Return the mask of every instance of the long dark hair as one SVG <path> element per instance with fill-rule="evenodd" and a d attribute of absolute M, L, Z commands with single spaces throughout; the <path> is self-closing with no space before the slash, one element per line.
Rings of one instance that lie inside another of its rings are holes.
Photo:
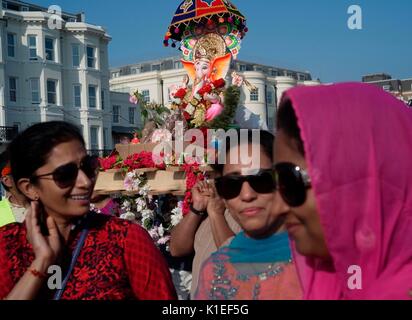
<path fill-rule="evenodd" d="M 301 135 L 301 131 L 298 125 L 298 121 L 291 101 L 286 99 L 281 105 L 278 112 L 277 119 L 277 128 L 282 131 L 290 138 L 293 140 L 297 149 L 302 156 L 305 156 L 304 144 Z"/>
<path fill-rule="evenodd" d="M 41 167 L 46 163 L 50 153 L 55 146 L 61 143 L 68 142 L 75 140 L 79 141 L 85 147 L 85 143 L 79 129 L 75 125 L 61 121 L 51 121 L 53 122 L 38 123 L 28 128 L 17 136 L 10 144 L 8 149 L 10 156 L 12 175 L 16 185 L 19 180 L 23 178 L 29 178 L 34 174 L 37 169 Z"/>

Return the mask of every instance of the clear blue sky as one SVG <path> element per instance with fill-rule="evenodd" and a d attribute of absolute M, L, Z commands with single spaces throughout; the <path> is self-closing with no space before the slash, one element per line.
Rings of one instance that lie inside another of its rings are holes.
<path fill-rule="evenodd" d="M 239 59 L 311 72 L 314 78 L 319 78 L 325 82 L 360 80 L 362 75 L 371 73 L 384 72 L 391 74 L 395 78 L 412 78 L 412 1 L 407 0 L 271 0 L 232 0 L 248 20 L 249 32 L 244 40 Z M 163 37 L 180 0 L 27 0 L 43 6 L 54 4 L 60 5 L 63 10 L 74 13 L 84 11 L 88 22 L 105 27 L 113 38 L 110 47 L 110 65 L 115 66 L 179 54 L 176 49 L 164 48 L 162 44 Z M 353 31 L 347 27 L 348 7 L 353 4 L 360 5 L 363 11 L 363 31 Z"/>

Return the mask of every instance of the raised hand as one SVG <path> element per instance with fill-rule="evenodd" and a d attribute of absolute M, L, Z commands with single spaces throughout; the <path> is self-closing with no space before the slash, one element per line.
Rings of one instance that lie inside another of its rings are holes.
<path fill-rule="evenodd" d="M 226 208 L 225 204 L 223 200 L 218 194 L 214 184 L 209 182 L 207 184 L 207 192 L 210 196 L 209 201 L 207 207 L 207 211 L 209 215 L 209 216 L 216 215 L 224 215 Z"/>
<path fill-rule="evenodd" d="M 199 181 L 194 187 L 192 190 L 192 198 L 194 210 L 195 209 L 199 211 L 206 211 L 211 194 L 206 181 Z"/>
<path fill-rule="evenodd" d="M 62 247 L 60 238 L 60 234 L 55 221 L 51 216 L 47 216 L 46 224 L 49 233 L 48 237 L 42 234 L 39 222 L 41 213 L 42 215 L 43 213 L 38 201 L 33 201 L 25 219 L 27 231 L 27 237 L 30 244 L 32 245 L 36 260 L 40 260 L 50 265 L 55 263 L 61 251 Z"/>

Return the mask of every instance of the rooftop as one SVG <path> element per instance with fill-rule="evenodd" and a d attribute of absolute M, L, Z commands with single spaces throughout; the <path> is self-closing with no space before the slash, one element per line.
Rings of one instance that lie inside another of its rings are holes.
<path fill-rule="evenodd" d="M 111 78 L 116 78 L 135 74 L 139 74 L 156 71 L 161 71 L 182 69 L 183 67 L 180 56 L 174 56 L 161 59 L 151 60 L 140 62 L 119 67 L 110 68 Z M 231 68 L 240 72 L 251 71 L 255 71 L 262 72 L 269 76 L 287 76 L 295 78 L 298 80 L 312 80 L 310 73 L 306 71 L 304 72 L 273 66 L 265 65 L 257 63 L 240 60 L 233 60 Z"/>

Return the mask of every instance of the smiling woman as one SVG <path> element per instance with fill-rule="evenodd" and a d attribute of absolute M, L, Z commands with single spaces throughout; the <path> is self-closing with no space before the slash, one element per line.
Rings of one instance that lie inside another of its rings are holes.
<path fill-rule="evenodd" d="M 140 226 L 112 217 L 90 213 L 90 202 L 98 171 L 98 160 L 87 155 L 83 139 L 76 126 L 63 122 L 48 122 L 32 126 L 18 136 L 10 145 L 10 149 L 13 177 L 17 186 L 31 202 L 31 209 L 27 215 L 25 224 L 12 224 L 0 229 L 0 298 L 16 300 L 42 299 L 93 300 L 146 299 L 156 300 L 176 298 L 169 271 L 162 255 L 154 245 L 150 237 Z M 64 273 L 63 289 L 56 291 L 47 287 L 47 273 L 50 267 L 57 265 Z"/>
<path fill-rule="evenodd" d="M 234 218 L 243 229 L 227 246 L 223 247 L 213 254 L 202 266 L 198 289 L 195 298 L 201 300 L 292 300 L 301 298 L 301 292 L 294 264 L 292 260 L 287 233 L 283 229 L 283 220 L 279 213 L 283 211 L 272 173 L 272 163 L 273 135 L 265 131 L 258 131 L 258 135 L 253 134 L 253 130 L 249 130 L 247 139 L 243 139 L 234 146 L 229 138 L 226 144 L 227 162 L 223 165 L 216 166 L 217 173 L 221 175 L 215 182 L 217 192 Z M 248 153 L 252 157 L 247 161 L 242 161 L 241 153 Z"/>

